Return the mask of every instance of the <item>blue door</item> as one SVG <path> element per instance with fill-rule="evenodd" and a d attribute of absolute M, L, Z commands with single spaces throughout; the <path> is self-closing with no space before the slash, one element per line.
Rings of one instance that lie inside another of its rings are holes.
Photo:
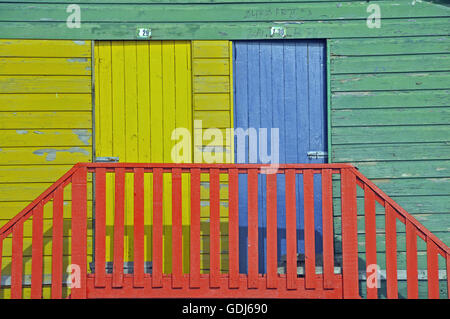
<path fill-rule="evenodd" d="M 261 133 L 261 128 L 267 128 L 268 153 L 276 149 L 270 138 L 270 128 L 278 128 L 278 141 L 279 163 L 323 163 L 328 160 L 320 154 L 325 155 L 327 150 L 326 131 L 326 82 L 325 45 L 323 41 L 315 40 L 277 40 L 273 41 L 234 41 L 234 127 L 245 129 L 254 128 Z M 240 273 L 247 273 L 247 176 L 239 175 L 239 188 L 240 258 Z M 266 183 L 264 175 L 260 175 L 258 192 L 259 196 L 258 210 L 259 214 L 259 273 L 265 273 L 266 267 L 266 226 L 265 205 Z M 284 192 L 284 176 L 278 176 L 277 182 L 278 210 L 278 248 L 278 261 L 286 254 L 286 246 Z M 321 199 L 321 185 L 320 176 L 314 175 L 315 201 L 316 251 L 320 254 L 322 250 Z M 303 183 L 301 175 L 297 175 L 297 244 L 299 253 L 304 253 L 303 228 Z M 248 155 L 257 147 L 246 138 L 245 147 L 239 147 L 235 138 L 235 162 L 254 163 L 256 158 Z M 257 164 L 267 162 L 267 157 L 261 158 L 259 149 L 256 159 Z M 323 152 L 315 156 L 308 156 L 308 152 Z M 242 154 L 244 148 L 247 154 Z"/>

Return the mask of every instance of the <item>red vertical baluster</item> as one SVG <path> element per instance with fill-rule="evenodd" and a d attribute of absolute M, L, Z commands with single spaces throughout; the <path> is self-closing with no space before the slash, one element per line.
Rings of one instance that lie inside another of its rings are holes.
<path fill-rule="evenodd" d="M 304 222 L 305 231 L 304 229 L 305 243 L 305 289 L 312 289 L 316 288 L 315 281 L 315 236 L 314 213 L 314 176 L 312 170 L 305 170 L 304 173 Z"/>
<path fill-rule="evenodd" d="M 415 228 L 411 222 L 406 218 L 406 249 L 407 271 L 407 291 L 408 299 L 418 299 L 418 273 L 417 250 L 417 236 Z"/>
<path fill-rule="evenodd" d="M 58 299 L 62 298 L 62 289 L 63 267 L 63 217 L 64 219 L 63 213 L 64 197 L 63 199 L 64 188 L 60 187 L 55 190 L 53 202 L 52 248 L 52 282 L 51 295 L 52 299 Z"/>
<path fill-rule="evenodd" d="M 106 283 L 105 282 L 106 273 L 105 265 L 106 259 L 105 255 L 106 235 L 106 168 L 97 168 L 95 176 L 95 194 L 96 198 L 95 205 L 95 283 L 95 287 L 105 287 Z"/>
<path fill-rule="evenodd" d="M 163 234 L 162 216 L 163 182 L 163 174 L 162 169 L 156 167 L 153 171 L 153 253 L 152 276 L 152 287 L 162 287 L 162 242 Z"/>
<path fill-rule="evenodd" d="M 190 246 L 190 288 L 200 288 L 200 169 L 191 169 L 191 213 Z"/>
<path fill-rule="evenodd" d="M 357 230 L 357 217 L 356 194 L 356 182 L 355 175 L 348 169 L 341 169 L 341 183 L 342 227 L 342 239 L 343 261 L 343 288 L 344 298 L 352 299 L 359 298 L 358 267 L 358 253 Z"/>
<path fill-rule="evenodd" d="M 238 216 L 239 212 L 238 201 L 238 169 L 230 169 L 229 172 L 229 248 L 229 288 L 239 288 L 239 226 Z"/>
<path fill-rule="evenodd" d="M 33 211 L 32 228 L 32 267 L 31 290 L 31 299 L 42 299 L 42 287 L 43 265 L 43 207 L 42 202 L 35 207 Z"/>
<path fill-rule="evenodd" d="M 181 173 L 181 169 L 175 167 L 172 171 L 172 288 L 180 288 L 182 285 L 182 235 L 182 194 Z"/>
<path fill-rule="evenodd" d="M 23 220 L 19 220 L 13 227 L 12 236 L 12 255 L 11 278 L 11 299 L 21 299 L 22 297 L 23 258 Z"/>
<path fill-rule="evenodd" d="M 2 269 L 3 253 L 3 239 L 4 238 L 0 237 L 0 290 L 2 286 L 1 284 L 1 280 L 2 276 L 1 278 Z"/>
<path fill-rule="evenodd" d="M 112 287 L 122 287 L 123 283 L 124 259 L 124 195 L 125 173 L 125 168 L 117 168 L 115 171 L 115 198 L 114 221 L 114 236 L 113 259 L 113 272 Z"/>
<path fill-rule="evenodd" d="M 439 276 L 438 255 L 438 251 L 436 246 L 434 242 L 427 236 L 427 265 L 428 287 L 428 299 L 439 299 Z"/>
<path fill-rule="evenodd" d="M 387 293 L 387 297 L 391 299 L 398 299 L 397 267 L 397 245 L 396 222 L 396 218 L 394 209 L 386 202 L 385 210 L 386 212 L 385 220 L 386 236 L 386 273 Z"/>
<path fill-rule="evenodd" d="M 86 299 L 87 261 L 87 187 L 86 185 L 87 171 L 86 167 L 81 167 L 72 175 L 72 264 L 79 269 L 79 278 L 75 278 L 75 281 L 79 281 L 77 285 L 71 289 L 71 296 L 75 299 Z M 76 274 L 77 272 L 72 273 Z"/>
<path fill-rule="evenodd" d="M 210 172 L 210 287 L 220 287 L 220 190 L 219 169 L 211 169 Z"/>
<path fill-rule="evenodd" d="M 446 254 L 446 264 L 447 282 L 447 298 L 450 299 L 450 254 Z"/>
<path fill-rule="evenodd" d="M 266 214 L 267 222 L 267 288 L 277 288 L 278 284 L 277 261 L 277 174 L 266 174 L 267 194 L 267 210 Z"/>
<path fill-rule="evenodd" d="M 134 171 L 134 281 L 133 283 L 134 287 L 144 287 L 144 216 L 144 168 L 135 168 Z"/>
<path fill-rule="evenodd" d="M 295 171 L 294 169 L 286 169 L 285 174 L 286 218 L 286 248 L 287 252 L 286 261 L 287 285 L 287 289 L 297 289 L 297 250 L 296 227 L 296 200 Z"/>
<path fill-rule="evenodd" d="M 334 289 L 334 247 L 333 243 L 334 239 L 333 230 L 333 224 L 332 179 L 332 173 L 331 169 L 324 169 L 322 172 L 322 210 L 323 244 L 323 274 L 324 278 L 323 285 L 323 289 Z"/>
<path fill-rule="evenodd" d="M 374 278 L 373 270 L 374 271 L 378 272 L 377 260 L 376 249 L 376 221 L 375 200 L 375 196 L 374 192 L 370 188 L 365 185 L 364 190 L 365 224 L 365 230 L 366 234 L 365 238 L 366 244 L 366 267 L 367 289 L 367 299 L 377 299 L 378 295 L 378 279 L 378 274 L 377 272 L 374 283 L 372 279 Z"/>
<path fill-rule="evenodd" d="M 249 169 L 248 172 L 248 288 L 257 288 L 258 280 L 258 173 L 256 169 Z"/>

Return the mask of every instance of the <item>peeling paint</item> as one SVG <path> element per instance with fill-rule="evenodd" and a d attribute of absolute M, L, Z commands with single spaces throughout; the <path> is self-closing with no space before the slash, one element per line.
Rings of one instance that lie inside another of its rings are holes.
<path fill-rule="evenodd" d="M 73 63 L 78 62 L 83 63 L 88 62 L 87 58 L 69 58 L 68 57 L 67 62 Z"/>
<path fill-rule="evenodd" d="M 74 134 L 76 134 L 80 141 L 82 141 L 85 145 L 89 145 L 89 141 L 91 137 L 91 133 L 89 130 L 85 129 L 73 129 Z"/>
<path fill-rule="evenodd" d="M 34 151 L 33 154 L 40 156 L 44 156 L 46 153 L 46 161 L 52 161 L 56 159 L 56 153 L 59 152 L 79 153 L 81 153 L 85 155 L 89 155 L 89 152 L 79 147 L 70 147 L 72 148 L 59 150 L 50 148 L 44 149 L 39 149 Z"/>
<path fill-rule="evenodd" d="M 78 45 L 85 45 L 85 41 L 75 40 L 73 42 Z"/>
<path fill-rule="evenodd" d="M 28 130 L 16 130 L 16 133 L 18 134 L 25 135 L 23 134 L 28 134 Z"/>
<path fill-rule="evenodd" d="M 38 134 L 45 134 L 43 132 L 39 131 L 33 131 L 33 133 Z"/>

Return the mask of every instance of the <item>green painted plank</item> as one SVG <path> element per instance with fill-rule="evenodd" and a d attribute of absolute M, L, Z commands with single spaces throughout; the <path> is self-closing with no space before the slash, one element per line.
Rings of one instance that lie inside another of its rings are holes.
<path fill-rule="evenodd" d="M 389 90 L 410 90 L 415 89 L 419 90 L 430 89 L 448 89 L 450 81 L 450 72 L 429 72 L 427 73 L 404 73 L 382 74 L 362 74 L 340 75 L 332 75 L 331 83 L 332 91 L 346 91 Z"/>
<path fill-rule="evenodd" d="M 377 55 L 413 54 L 440 53 L 448 53 L 450 50 L 450 36 L 430 36 L 428 37 L 409 37 L 387 38 L 376 38 L 348 39 L 330 39 L 331 54 L 335 56 L 342 55 L 358 56 Z"/>
<path fill-rule="evenodd" d="M 121 4 L 111 3 L 107 5 L 101 4 L 80 4 L 83 22 L 140 22 L 144 23 L 165 22 L 228 22 L 259 21 L 304 21 L 346 19 L 367 19 L 370 14 L 367 10 L 368 4 L 364 1 L 355 1 L 353 2 L 342 2 L 337 5 L 319 2 L 315 3 L 259 3 L 213 4 L 200 4 L 187 6 L 183 4 L 174 4 L 170 6 L 163 4 Z M 0 20 L 14 22 L 18 21 L 39 22 L 44 21 L 65 22 L 70 14 L 66 12 L 67 4 L 50 4 L 46 3 L 20 4 L 0 3 Z M 450 8 L 438 6 L 428 2 L 406 2 L 378 1 L 383 19 L 397 18 L 439 17 L 450 16 Z"/>
<path fill-rule="evenodd" d="M 446 71 L 450 70 L 450 56 L 447 54 L 429 54 L 425 55 L 400 55 L 378 56 L 347 56 L 331 57 L 331 74 L 377 73 L 400 72 L 416 72 L 439 71 Z"/>
<path fill-rule="evenodd" d="M 367 28 L 366 19 L 362 20 L 299 21 L 288 22 L 233 22 L 191 23 L 107 23 L 82 23 L 82 28 L 68 28 L 65 22 L 0 22 L 0 38 L 42 38 L 44 34 L 46 39 L 64 39 L 81 40 L 94 39 L 99 40 L 130 39 L 137 39 L 137 29 L 145 27 L 152 29 L 152 39 L 159 40 L 187 40 L 268 39 L 275 38 L 270 34 L 273 26 L 285 27 L 286 31 L 285 39 L 296 38 L 319 38 L 378 37 L 423 35 L 448 35 L 450 31 L 450 18 L 417 18 L 413 19 L 384 19 L 382 28 Z"/>
<path fill-rule="evenodd" d="M 450 196 L 435 196 L 431 195 L 429 196 L 390 196 L 392 199 L 409 213 L 414 215 L 415 214 L 433 213 L 434 214 L 450 214 L 450 207 L 448 204 L 450 201 Z M 341 203 L 336 197 L 333 201 L 333 212 L 335 216 L 341 216 Z M 364 209 L 364 197 L 358 197 L 357 200 L 358 215 L 363 215 Z M 376 214 L 384 214 L 384 207 L 378 204 L 376 206 Z"/>
<path fill-rule="evenodd" d="M 332 94 L 332 109 L 365 108 L 382 108 L 389 107 L 396 108 L 413 107 L 448 106 L 449 104 L 448 96 L 450 95 L 450 90 L 428 90 L 424 91 L 383 91 L 377 92 L 375 91 L 352 92 L 336 92 Z"/>
<path fill-rule="evenodd" d="M 378 161 L 417 160 L 446 160 L 450 159 L 450 143 L 446 142 L 436 143 L 414 143 L 414 142 L 406 144 L 399 143 L 387 144 L 373 144 L 369 142 L 365 144 L 361 144 L 333 145 L 332 154 L 333 162 L 369 162 Z"/>
<path fill-rule="evenodd" d="M 439 160 L 435 161 L 399 161 L 389 162 L 379 161 L 354 163 L 359 170 L 369 179 L 378 178 L 415 178 L 438 177 L 450 177 L 450 160 Z"/>
<path fill-rule="evenodd" d="M 449 133 L 450 125 L 426 125 L 418 126 L 397 126 L 347 127 L 332 127 L 333 141 L 333 145 L 342 144 L 351 144 L 362 143 L 366 144 L 381 143 L 418 143 L 441 142 L 448 142 L 450 138 Z M 445 152 L 444 148 L 440 151 L 447 154 L 446 158 L 450 157 L 450 152 Z M 449 145 L 446 145 L 445 149 L 448 149 Z"/>
<path fill-rule="evenodd" d="M 335 110 L 332 111 L 332 119 L 334 127 L 349 126 L 374 126 L 397 125 L 419 125 L 442 124 L 446 124 L 450 123 L 450 107 L 432 107 L 428 108 L 390 108 L 384 109 L 380 108 L 374 109 L 357 109 Z"/>

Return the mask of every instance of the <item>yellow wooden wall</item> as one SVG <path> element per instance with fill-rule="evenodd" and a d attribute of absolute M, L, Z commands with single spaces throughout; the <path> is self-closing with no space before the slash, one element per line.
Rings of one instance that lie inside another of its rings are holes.
<path fill-rule="evenodd" d="M 233 86 L 232 59 L 232 41 L 192 41 L 193 101 L 193 120 L 202 121 L 202 130 L 195 125 L 194 152 L 194 162 L 207 162 L 211 159 L 206 156 L 216 152 L 220 156 L 214 157 L 218 163 L 231 163 L 235 160 L 232 134 L 227 134 L 226 130 L 233 127 L 233 99 L 232 90 Z M 208 177 L 205 173 L 201 180 L 201 251 L 202 255 L 201 262 L 201 267 L 204 272 L 209 270 L 209 186 Z M 221 268 L 223 272 L 228 269 L 228 189 L 226 176 L 221 175 L 220 195 L 221 235 Z M 210 140 L 197 138 L 202 135 L 210 128 L 220 129 L 223 139 Z"/>
<path fill-rule="evenodd" d="M 16 215 L 76 163 L 91 161 L 92 135 L 91 41 L 0 40 L 0 227 Z M 51 226 L 52 204 L 45 205 L 44 218 L 44 273 L 49 275 L 51 268 Z M 31 275 L 31 220 L 25 223 L 24 232 L 24 276 Z M 65 266 L 69 263 L 70 229 L 70 200 L 65 200 L 66 230 L 64 236 Z M 11 238 L 4 240 L 3 251 L 2 276 L 10 276 Z M 0 289 L 0 298 L 9 298 L 9 288 Z M 44 287 L 44 296 L 48 297 L 49 289 Z M 24 288 L 24 296 L 29 295 L 29 288 Z M 70 187 L 67 192 L 66 199 L 70 199 Z"/>
<path fill-rule="evenodd" d="M 171 151 L 176 142 L 170 138 L 175 127 L 182 127 L 192 131 L 191 64 L 191 44 L 187 41 L 100 41 L 95 43 L 95 88 L 96 96 L 95 125 L 96 139 L 95 148 L 96 156 L 110 156 L 119 157 L 120 162 L 137 162 L 172 163 Z M 164 173 L 163 212 L 164 238 L 163 243 L 164 272 L 168 273 L 172 270 L 170 258 L 171 252 L 171 176 Z M 133 178 L 130 173 L 126 178 L 126 194 L 125 231 L 127 238 L 125 244 L 125 261 L 133 261 Z M 146 195 L 145 208 L 146 260 L 151 260 L 152 188 L 151 174 L 146 174 L 145 185 Z M 107 176 L 107 192 L 107 228 L 109 253 L 107 257 L 111 261 L 112 251 L 111 241 L 113 232 L 112 226 L 114 218 L 113 207 L 114 186 L 113 176 Z M 183 241 L 186 248 L 189 240 L 187 227 L 189 220 L 189 176 L 182 176 L 183 190 Z M 188 254 L 184 254 L 184 271 L 188 269 Z"/>

